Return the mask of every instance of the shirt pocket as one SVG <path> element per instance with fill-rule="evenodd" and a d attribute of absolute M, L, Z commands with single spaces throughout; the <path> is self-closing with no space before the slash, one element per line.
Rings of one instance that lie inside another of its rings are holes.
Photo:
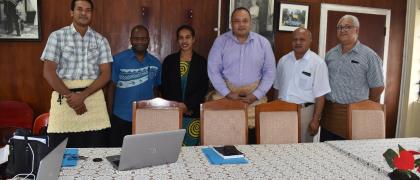
<path fill-rule="evenodd" d="M 75 53 L 75 47 L 71 45 L 65 45 L 62 51 L 62 56 L 65 61 L 75 62 L 77 59 Z"/>
<path fill-rule="evenodd" d="M 87 54 L 87 58 L 88 62 L 93 63 L 94 63 L 98 62 L 99 56 L 99 50 L 96 48 L 91 48 L 93 47 L 89 48 Z"/>
<path fill-rule="evenodd" d="M 311 90 L 312 88 L 313 79 L 313 75 L 306 71 L 302 72 L 301 72 L 299 76 L 299 87 L 303 89 L 304 90 Z"/>

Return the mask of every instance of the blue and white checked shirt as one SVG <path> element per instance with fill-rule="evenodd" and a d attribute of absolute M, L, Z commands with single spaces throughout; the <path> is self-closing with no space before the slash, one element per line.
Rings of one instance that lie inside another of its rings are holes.
<path fill-rule="evenodd" d="M 62 29 L 55 31 L 50 35 L 48 41 L 40 59 L 43 61 L 49 60 L 57 63 L 57 74 L 61 79 L 70 80 L 78 80 L 97 79 L 100 73 L 99 65 L 112 62 L 112 56 L 109 44 L 106 38 L 89 27 L 83 38 L 76 30 L 72 23 L 70 26 L 63 27 Z"/>
<path fill-rule="evenodd" d="M 384 81 L 382 65 L 382 61 L 378 55 L 371 49 L 358 41 L 356 45 L 348 52 L 342 55 L 342 49 L 340 44 L 330 50 L 326 55 L 325 59 L 328 67 L 329 77 L 331 92 L 326 95 L 326 99 L 341 104 L 348 104 L 358 102 L 364 100 L 369 99 L 369 89 L 372 88 L 384 86 Z"/>

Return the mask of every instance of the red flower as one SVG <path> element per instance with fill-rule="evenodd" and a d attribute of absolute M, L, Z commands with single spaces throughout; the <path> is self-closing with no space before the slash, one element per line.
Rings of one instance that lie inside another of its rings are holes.
<path fill-rule="evenodd" d="M 393 160 L 394 165 L 400 170 L 412 170 L 414 167 L 414 157 L 412 152 L 407 151 L 403 150 L 404 151 L 400 151 L 399 156 L 400 157 L 395 157 Z"/>
<path fill-rule="evenodd" d="M 416 155 L 420 155 L 420 152 L 413 151 L 409 151 L 411 154 Z"/>

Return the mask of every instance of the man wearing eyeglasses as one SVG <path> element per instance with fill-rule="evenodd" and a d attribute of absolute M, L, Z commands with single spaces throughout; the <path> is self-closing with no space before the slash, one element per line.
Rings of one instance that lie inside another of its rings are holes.
<path fill-rule="evenodd" d="M 357 17 L 350 15 L 344 15 L 339 21 L 337 25 L 337 37 L 339 44 L 328 52 L 325 58 L 328 68 L 331 91 L 326 97 L 327 101 L 325 105 L 323 116 L 321 122 L 321 141 L 332 140 L 341 140 L 345 138 L 335 132 L 330 132 L 334 129 L 333 126 L 346 126 L 337 123 L 343 118 L 347 118 L 347 105 L 365 100 L 370 100 L 379 102 L 380 96 L 384 89 L 384 82 L 382 66 L 382 61 L 378 55 L 371 49 L 358 40 L 359 27 L 360 27 Z"/>
<path fill-rule="evenodd" d="M 260 35 L 251 31 L 251 15 L 248 9 L 241 7 L 234 10 L 231 17 L 232 30 L 223 34 L 216 39 L 210 51 L 208 58 L 208 75 L 214 87 L 217 92 L 210 95 L 212 100 L 224 98 L 239 100 L 250 105 L 250 108 L 254 108 L 256 104 L 264 102 L 267 100 L 265 96 L 268 91 L 271 87 L 275 78 L 275 58 L 270 44 L 267 39 Z M 254 126 L 254 109 L 249 109 L 248 114 L 249 126 L 252 130 Z"/>

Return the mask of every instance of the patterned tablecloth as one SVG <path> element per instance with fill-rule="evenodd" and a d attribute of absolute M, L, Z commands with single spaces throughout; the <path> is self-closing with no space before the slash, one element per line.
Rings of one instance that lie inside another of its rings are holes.
<path fill-rule="evenodd" d="M 325 142 L 330 146 L 342 152 L 352 158 L 359 161 L 364 164 L 380 171 L 384 173 L 391 172 L 392 170 L 388 165 L 383 155 L 386 150 L 391 148 L 396 152 L 398 152 L 398 144 L 400 144 L 403 148 L 407 150 L 411 150 L 420 151 L 420 138 L 397 138 L 395 139 L 385 139 L 363 140 L 357 140 L 335 141 L 331 141 Z M 419 176 L 420 176 L 420 173 L 414 172 Z M 420 156 L 414 156 L 417 158 Z"/>
<path fill-rule="evenodd" d="M 120 149 L 116 148 L 80 149 L 80 155 L 90 157 L 86 160 L 79 160 L 77 167 L 67 168 L 63 168 L 60 174 L 60 179 L 98 179 L 102 180 L 111 179 L 155 179 L 159 180 L 164 179 L 233 179 L 237 180 L 241 179 L 387 179 L 386 174 L 365 165 L 353 158 L 325 143 L 310 143 L 306 144 L 264 145 L 248 145 L 236 146 L 240 151 L 244 152 L 249 162 L 248 164 L 234 165 L 211 165 L 201 150 L 204 147 L 183 147 L 179 158 L 176 163 L 128 171 L 118 171 L 113 169 L 110 163 L 105 160 L 105 156 L 119 154 Z M 92 159 L 97 157 L 104 158 L 103 162 L 93 162 Z"/>

